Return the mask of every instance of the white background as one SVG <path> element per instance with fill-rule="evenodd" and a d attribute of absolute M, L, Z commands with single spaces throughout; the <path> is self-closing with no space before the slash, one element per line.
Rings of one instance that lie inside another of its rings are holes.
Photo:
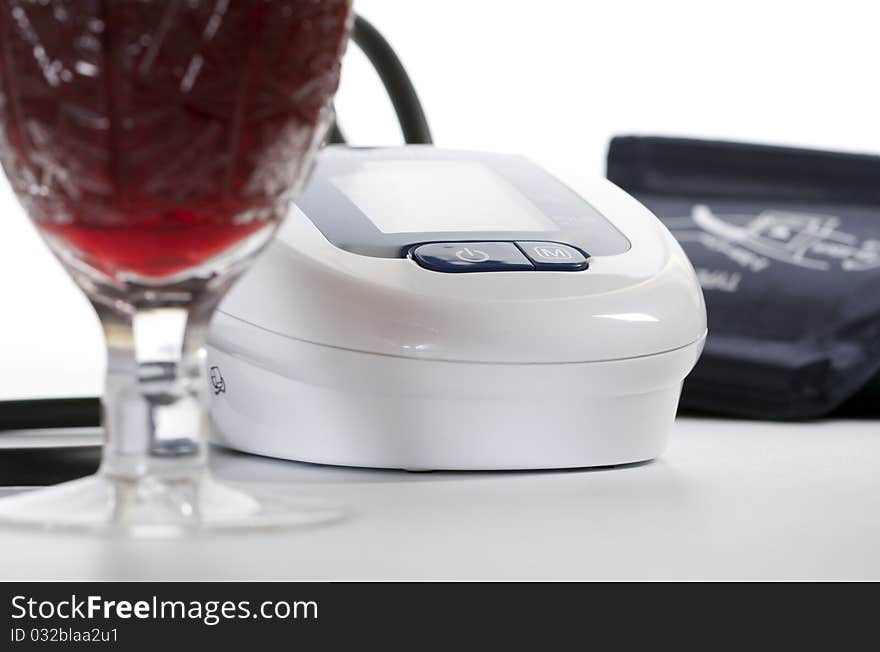
<path fill-rule="evenodd" d="M 877 5 L 870 2 L 778 2 L 636 1 L 594 2 L 575 0 L 357 0 L 355 6 L 387 36 L 410 72 L 425 106 L 438 146 L 524 153 L 558 175 L 602 174 L 607 143 L 612 134 L 643 133 L 722 138 L 880 153 L 880 88 L 875 77 L 880 54 Z M 38 240 L 4 185 L 0 189 L 0 397 L 92 395 L 99 393 L 104 359 L 97 323 L 89 307 Z M 360 53 L 352 46 L 346 60 L 338 105 L 341 124 L 354 144 L 393 144 L 401 141 L 393 114 L 377 80 Z"/>

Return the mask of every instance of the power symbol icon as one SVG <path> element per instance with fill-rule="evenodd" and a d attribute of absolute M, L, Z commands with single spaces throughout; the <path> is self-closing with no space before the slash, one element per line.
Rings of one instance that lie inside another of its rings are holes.
<path fill-rule="evenodd" d="M 487 261 L 491 257 L 485 252 L 478 249 L 473 249 L 466 247 L 456 252 L 455 254 L 457 258 L 465 262 L 473 262 L 478 263 Z"/>

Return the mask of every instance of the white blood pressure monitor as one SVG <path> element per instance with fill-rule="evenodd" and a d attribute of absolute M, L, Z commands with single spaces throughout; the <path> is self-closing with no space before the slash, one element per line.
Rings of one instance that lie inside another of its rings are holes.
<path fill-rule="evenodd" d="M 308 189 L 265 252 L 224 301 L 213 321 L 208 354 L 213 393 L 214 440 L 246 452 L 318 463 L 418 470 L 562 468 L 620 464 L 652 459 L 663 451 L 676 411 L 682 381 L 698 359 L 707 330 L 703 297 L 691 265 L 670 233 L 645 207 L 605 179 L 565 184 L 522 157 L 411 146 L 385 149 L 327 148 L 320 157 Z"/>

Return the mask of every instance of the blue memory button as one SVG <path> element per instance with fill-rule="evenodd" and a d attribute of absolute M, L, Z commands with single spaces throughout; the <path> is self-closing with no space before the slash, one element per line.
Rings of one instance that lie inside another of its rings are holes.
<path fill-rule="evenodd" d="M 588 261 L 586 256 L 579 250 L 573 247 L 555 242 L 535 241 L 517 241 L 516 244 L 534 265 L 535 269 L 545 271 L 580 271 L 588 268 Z"/>
<path fill-rule="evenodd" d="M 535 268 L 518 248 L 511 242 L 452 242 L 450 243 L 431 243 L 417 246 L 412 253 L 413 259 L 421 266 L 431 270 L 445 272 L 529 271 Z"/>

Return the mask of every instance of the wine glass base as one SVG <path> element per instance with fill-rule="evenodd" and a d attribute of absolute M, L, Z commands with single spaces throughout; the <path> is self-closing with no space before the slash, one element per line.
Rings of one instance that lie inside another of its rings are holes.
<path fill-rule="evenodd" d="M 146 477 L 134 480 L 118 478 L 99 473 L 85 478 L 0 499 L 0 526 L 147 538 L 166 538 L 203 532 L 224 533 L 297 529 L 335 522 L 343 519 L 346 514 L 342 510 L 313 505 L 304 505 L 277 495 L 241 489 L 214 481 L 207 473 L 194 478 L 176 478 Z"/>

